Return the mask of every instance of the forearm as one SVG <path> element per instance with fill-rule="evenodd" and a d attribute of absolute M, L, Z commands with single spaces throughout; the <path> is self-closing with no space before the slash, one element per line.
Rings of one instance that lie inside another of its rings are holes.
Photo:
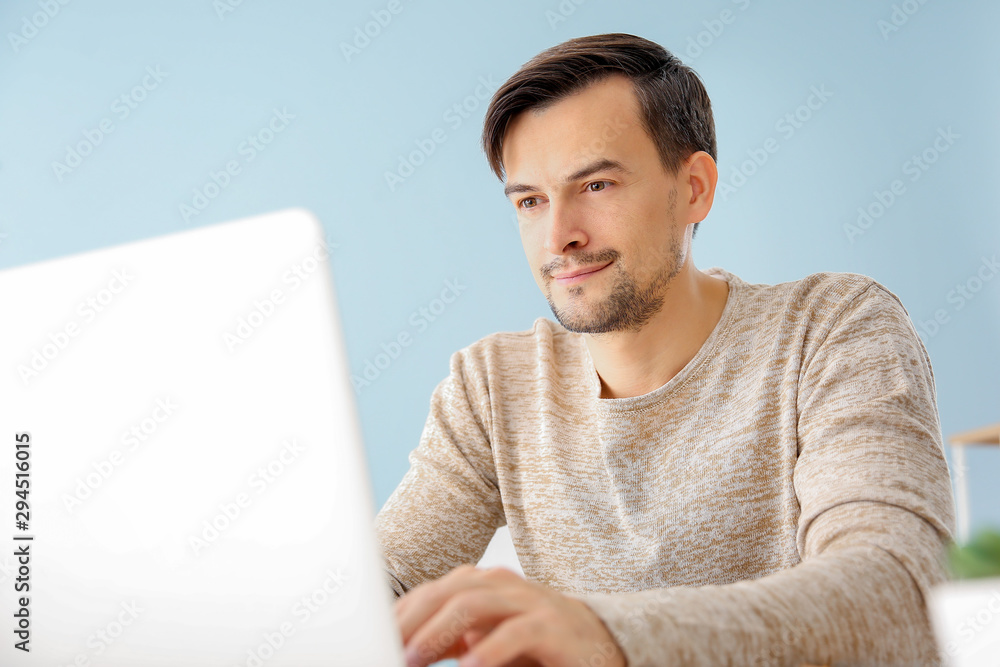
<path fill-rule="evenodd" d="M 393 598 L 397 599 L 403 595 L 406 591 L 406 590 L 402 582 L 394 573 L 393 569 L 386 563 L 384 570 Z"/>
<path fill-rule="evenodd" d="M 466 379 L 461 352 L 451 356 L 451 374 L 439 383 L 432 396 L 430 411 L 418 447 L 409 453 L 410 468 L 376 516 L 374 523 L 390 585 L 396 598 L 423 582 L 440 578 L 460 564 L 478 562 L 498 527 L 506 523 L 487 431 L 488 418 L 483 414 L 474 381 Z"/>
<path fill-rule="evenodd" d="M 470 493 L 460 493 L 438 481 L 422 480 L 423 472 L 413 472 L 375 518 L 375 526 L 390 584 L 398 596 L 421 583 L 439 578 L 458 565 L 478 562 L 499 525 L 503 524 L 503 513 L 494 503 L 481 500 Z"/>
<path fill-rule="evenodd" d="M 921 588 L 946 578 L 937 552 L 941 537 L 917 516 L 897 526 L 909 530 L 917 545 L 908 545 L 888 534 L 838 534 L 834 520 L 816 529 L 828 533 L 826 550 L 795 566 L 756 580 L 722 585 L 668 588 L 630 593 L 580 596 L 604 622 L 627 655 L 629 667 L 642 667 L 667 664 L 704 665 L 748 664 L 753 665 L 845 664 L 854 665 L 931 665 L 939 662 Z"/>

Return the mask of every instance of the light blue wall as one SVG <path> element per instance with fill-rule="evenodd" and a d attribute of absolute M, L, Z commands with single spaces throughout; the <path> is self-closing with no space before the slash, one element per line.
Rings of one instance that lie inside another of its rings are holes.
<path fill-rule="evenodd" d="M 353 369 L 357 373 L 403 331 L 413 342 L 358 395 L 379 507 L 407 469 L 406 454 L 418 443 L 432 389 L 447 373 L 450 353 L 493 331 L 526 329 L 537 316 L 552 316 L 528 272 L 511 211 L 478 146 L 487 82 L 498 85 L 536 52 L 574 36 L 623 31 L 654 39 L 696 67 L 714 100 L 723 180 L 771 137 L 779 148 L 730 197 L 720 196 L 693 245 L 698 268 L 720 265 L 751 282 L 776 283 L 827 270 L 870 274 L 898 295 L 923 333 L 933 363 L 944 434 L 1000 421 L 1000 277 L 986 281 L 970 300 L 954 300 L 954 287 L 974 280 L 983 260 L 1000 254 L 1000 95 L 998 91 L 1000 6 L 992 2 L 861 1 L 813 3 L 755 0 L 695 2 L 415 2 L 403 0 L 388 13 L 389 2 L 271 2 L 247 0 L 220 16 L 211 0 L 161 2 L 4 0 L 0 11 L 0 268 L 293 206 L 315 210 L 338 246 L 333 256 Z M 970 456 L 973 525 L 1000 523 L 1000 450 Z M 179 210 L 229 160 L 237 160 L 241 171 L 198 215 L 185 222 Z M 391 190 L 384 175 L 439 127 L 442 141 L 413 174 Z M 57 175 L 52 165 L 106 118 L 114 130 L 72 171 Z M 898 178 L 904 188 L 882 215 L 852 240 L 844 229 Z M 252 161 L 240 144 L 268 124 L 276 108 L 295 116 Z M 424 329 L 415 320 L 449 282 L 465 286 L 458 299 Z M 814 87 L 833 93 L 794 133 L 781 120 L 805 103 Z M 949 128 L 957 137 L 917 179 L 910 162 Z M 164 73 L 129 113 L 113 101 L 143 82 L 148 67 Z M 392 18 L 350 59 L 341 49 L 373 20 L 372 11 Z M 23 25 L 47 3 L 60 10 L 34 33 Z M 448 110 L 465 101 L 472 110 L 466 119 Z M 934 330 L 925 324 L 939 311 L 948 321 Z"/>

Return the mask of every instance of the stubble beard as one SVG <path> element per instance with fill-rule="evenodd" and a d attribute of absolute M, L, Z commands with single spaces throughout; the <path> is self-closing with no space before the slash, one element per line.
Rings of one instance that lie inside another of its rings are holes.
<path fill-rule="evenodd" d="M 664 262 L 659 264 L 655 255 L 637 272 L 640 276 L 655 267 L 656 272 L 645 287 L 640 287 L 635 272 L 630 273 L 627 265 L 620 261 L 620 253 L 612 248 L 590 256 L 578 258 L 579 263 L 589 265 L 613 262 L 614 278 L 615 282 L 610 295 L 594 308 L 576 305 L 560 308 L 553 302 L 551 280 L 547 284 L 546 297 L 553 314 L 561 325 L 568 330 L 576 333 L 603 334 L 619 332 L 637 332 L 662 309 L 669 284 L 680 271 L 685 259 L 680 236 L 672 234 Z M 675 229 L 675 212 L 677 200 L 677 189 L 672 187 L 667 204 L 667 215 L 671 229 Z M 584 299 L 585 283 L 567 289 L 569 299 L 578 303 Z"/>
<path fill-rule="evenodd" d="M 595 255 L 595 263 L 613 261 L 614 285 L 609 295 L 594 307 L 572 303 L 582 301 L 585 291 L 585 284 L 569 288 L 567 292 L 570 304 L 563 308 L 557 307 L 552 298 L 551 282 L 545 294 L 554 316 L 563 327 L 574 333 L 601 334 L 620 332 L 637 332 L 662 309 L 669 284 L 679 272 L 683 261 L 683 250 L 677 238 L 672 237 L 667 261 L 662 264 L 646 286 L 642 288 L 635 278 L 619 260 L 619 252 L 611 250 Z"/>

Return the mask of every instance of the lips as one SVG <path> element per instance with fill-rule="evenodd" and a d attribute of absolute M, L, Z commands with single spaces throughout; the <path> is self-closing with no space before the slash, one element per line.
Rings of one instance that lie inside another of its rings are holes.
<path fill-rule="evenodd" d="M 589 275 L 597 272 L 609 266 L 611 261 L 602 265 L 598 265 L 580 268 L 575 270 L 554 275 L 553 277 L 557 282 L 562 283 L 575 282 L 584 279 Z"/>
<path fill-rule="evenodd" d="M 595 272 L 605 267 L 611 263 L 609 262 L 605 264 L 582 268 L 577 270 L 554 275 L 553 277 L 557 279 L 566 279 L 574 277 L 578 275 Z"/>

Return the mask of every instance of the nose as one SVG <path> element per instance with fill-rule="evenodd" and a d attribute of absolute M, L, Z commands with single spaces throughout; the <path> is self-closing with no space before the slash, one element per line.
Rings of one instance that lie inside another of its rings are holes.
<path fill-rule="evenodd" d="M 573 208 L 572 203 L 556 201 L 554 197 L 550 204 L 544 243 L 544 249 L 553 255 L 561 255 L 572 249 L 584 247 L 588 243 L 588 238 L 583 228 L 581 211 Z"/>

